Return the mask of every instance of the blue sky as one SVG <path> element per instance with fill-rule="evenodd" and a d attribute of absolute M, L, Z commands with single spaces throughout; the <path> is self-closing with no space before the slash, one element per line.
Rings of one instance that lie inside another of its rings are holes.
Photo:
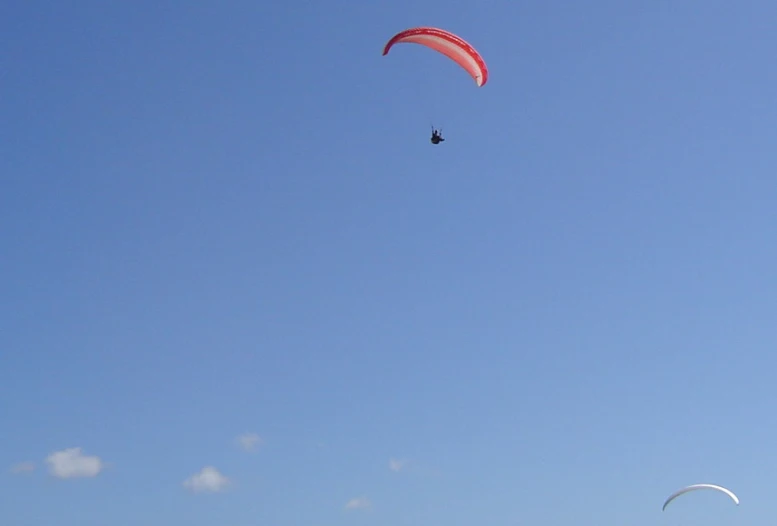
<path fill-rule="evenodd" d="M 767 523 L 777 514 L 772 482 L 776 468 L 777 272 L 776 3 L 767 1 L 541 2 L 490 1 L 246 2 L 84 0 L 78 3 L 30 1 L 7 6 L 0 25 L 3 35 L 0 146 L 0 284 L 0 523 L 11 526 L 264 525 L 643 525 Z M 483 52 L 491 78 L 481 90 L 452 62 L 418 46 L 401 46 L 382 58 L 381 47 L 397 30 L 429 24 L 457 32 Z M 714 493 L 688 495 L 661 513 L 662 500 L 676 489 L 695 482 L 723 483 L 739 494 L 741 507 Z M 210 465 L 228 482 L 221 492 L 196 491 L 184 482 Z M 437 148 L 428 141 L 430 122 L 443 127 L 447 141 Z M 237 439 L 247 432 L 260 438 L 248 452 Z M 371 505 L 348 510 L 353 498 Z"/>

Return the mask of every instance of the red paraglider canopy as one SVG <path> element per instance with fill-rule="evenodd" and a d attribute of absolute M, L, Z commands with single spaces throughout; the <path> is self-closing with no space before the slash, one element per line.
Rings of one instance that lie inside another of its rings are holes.
<path fill-rule="evenodd" d="M 384 47 L 383 56 L 387 55 L 390 49 L 397 43 L 414 43 L 423 45 L 443 54 L 454 61 L 469 73 L 475 81 L 478 87 L 485 85 L 488 79 L 488 71 L 485 61 L 475 48 L 458 36 L 448 31 L 431 27 L 418 27 L 405 30 L 392 37 Z"/>

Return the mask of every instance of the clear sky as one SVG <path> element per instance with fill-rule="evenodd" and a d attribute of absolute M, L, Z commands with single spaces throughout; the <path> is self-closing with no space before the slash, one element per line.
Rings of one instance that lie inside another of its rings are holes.
<path fill-rule="evenodd" d="M 777 3 L 772 0 L 537 1 L 180 1 L 31 1 L 6 3 L 0 23 L 0 468 L 0 523 L 9 526 L 299 526 L 429 526 L 765 524 L 775 519 L 777 320 Z M 394 33 L 419 24 L 452 29 L 480 49 L 489 65 L 490 81 L 481 89 L 456 64 L 420 46 L 402 45 L 383 58 L 381 48 Z M 677 488 L 697 482 L 720 483 L 739 493 L 740 507 L 714 492 L 686 496 L 661 513 L 662 500 Z M 430 123 L 443 127 L 446 143 L 430 145 Z"/>

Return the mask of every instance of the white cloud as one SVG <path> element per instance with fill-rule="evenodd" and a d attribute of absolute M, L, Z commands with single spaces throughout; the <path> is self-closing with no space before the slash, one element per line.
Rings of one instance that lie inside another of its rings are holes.
<path fill-rule="evenodd" d="M 391 458 L 389 462 L 389 467 L 392 471 L 397 472 L 401 471 L 405 466 L 406 466 L 407 462 L 406 460 L 395 459 Z"/>
<path fill-rule="evenodd" d="M 354 498 L 348 501 L 345 506 L 345 510 L 367 509 L 371 508 L 372 504 L 371 504 L 370 500 L 364 497 L 360 497 L 358 498 Z"/>
<path fill-rule="evenodd" d="M 14 465 L 10 468 L 10 472 L 14 474 L 18 474 L 27 473 L 34 471 L 35 465 L 31 462 L 23 462 Z"/>
<path fill-rule="evenodd" d="M 252 451 L 264 443 L 260 436 L 254 433 L 246 433 L 237 437 L 237 442 L 240 447 L 246 451 Z"/>
<path fill-rule="evenodd" d="M 101 459 L 96 456 L 87 456 L 82 453 L 82 448 L 78 447 L 74 447 L 53 453 L 47 457 L 46 461 L 49 466 L 49 471 L 53 476 L 64 479 L 71 478 L 96 477 L 103 470 L 104 465 Z"/>
<path fill-rule="evenodd" d="M 184 487 L 196 493 L 205 492 L 219 492 L 225 490 L 231 483 L 229 479 L 223 475 L 214 467 L 210 466 L 206 466 L 198 473 L 190 477 L 183 482 Z"/>

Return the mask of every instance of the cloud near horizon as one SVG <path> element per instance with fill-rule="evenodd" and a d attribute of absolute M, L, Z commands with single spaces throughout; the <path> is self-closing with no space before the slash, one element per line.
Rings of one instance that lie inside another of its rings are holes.
<path fill-rule="evenodd" d="M 391 471 L 398 472 L 402 470 L 406 465 L 407 461 L 403 459 L 395 459 L 393 458 L 389 460 L 389 467 Z"/>
<path fill-rule="evenodd" d="M 354 498 L 348 501 L 345 506 L 345 510 L 350 510 L 367 509 L 371 508 L 372 504 L 368 498 L 364 497 L 360 497 L 358 498 Z"/>
<path fill-rule="evenodd" d="M 48 464 L 50 474 L 61 479 L 96 477 L 104 468 L 104 463 L 99 457 L 83 455 L 81 447 L 73 447 L 52 453 L 47 457 L 46 462 Z"/>
<path fill-rule="evenodd" d="M 251 452 L 263 444 L 263 441 L 259 435 L 255 433 L 245 433 L 238 436 L 236 440 L 239 446 L 245 451 Z"/>
<path fill-rule="evenodd" d="M 35 464 L 31 462 L 23 462 L 13 465 L 10 469 L 11 474 L 18 474 L 29 473 L 35 470 Z"/>
<path fill-rule="evenodd" d="M 214 467 L 210 466 L 206 466 L 198 473 L 191 476 L 182 483 L 184 487 L 195 493 L 215 493 L 223 491 L 230 486 L 231 482 L 228 478 L 223 475 Z"/>

